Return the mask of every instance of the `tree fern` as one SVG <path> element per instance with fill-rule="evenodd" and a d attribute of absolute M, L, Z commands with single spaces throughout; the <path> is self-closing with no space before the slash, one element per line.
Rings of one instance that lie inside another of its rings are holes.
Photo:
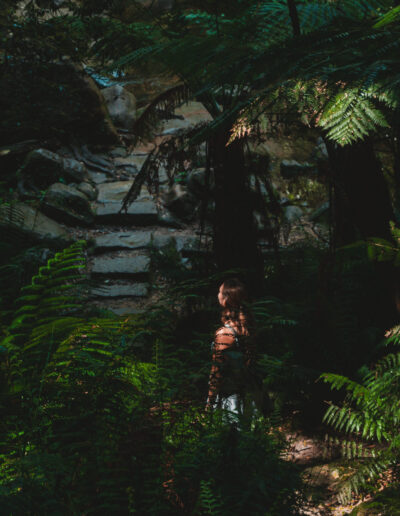
<path fill-rule="evenodd" d="M 357 471 L 343 483 L 342 495 L 343 499 L 348 499 L 352 492 L 358 492 L 361 487 L 365 486 L 368 480 L 377 481 L 381 473 L 392 466 L 398 464 L 400 457 L 400 444 L 397 433 L 400 420 L 399 394 L 400 384 L 400 355 L 391 353 L 380 360 L 369 373 L 365 375 L 362 383 L 355 382 L 341 375 L 327 374 L 322 375 L 323 380 L 331 385 L 331 389 L 343 389 L 347 391 L 346 400 L 343 406 L 331 404 L 324 417 L 325 422 L 339 432 L 349 437 L 341 441 L 343 453 L 347 458 L 355 460 L 354 466 Z M 392 338 L 393 343 L 398 343 L 398 335 Z M 367 447 L 367 442 L 373 445 Z"/>
<path fill-rule="evenodd" d="M 329 138 L 343 145 L 362 139 L 368 134 L 375 131 L 380 127 L 389 127 L 388 123 L 381 110 L 376 107 L 372 101 L 373 91 L 365 91 L 358 89 L 351 89 L 347 88 L 337 95 L 332 102 L 328 105 L 319 121 L 319 125 L 325 129 Z"/>
<path fill-rule="evenodd" d="M 10 513 L 24 513 L 24 503 L 28 504 L 32 512 L 40 512 L 47 506 L 49 512 L 76 513 L 92 510 L 98 513 L 124 513 L 128 503 L 128 494 L 134 474 L 133 457 L 140 455 L 139 448 L 131 445 L 133 422 L 142 427 L 141 413 L 146 405 L 146 399 L 154 389 L 154 365 L 137 359 L 131 350 L 147 331 L 138 320 L 98 317 L 83 312 L 82 305 L 87 287 L 84 273 L 85 259 L 84 242 L 78 242 L 57 255 L 36 275 L 19 300 L 20 308 L 1 343 L 7 354 L 6 381 L 2 395 L 2 409 L 7 416 L 1 422 L 3 467 L 1 474 L 3 488 L 0 494 L 1 505 Z M 23 485 L 23 497 L 18 493 Z M 136 507 L 140 506 L 140 501 L 136 500 Z M 142 402 L 142 408 L 135 412 Z"/>
<path fill-rule="evenodd" d="M 212 480 L 202 480 L 200 483 L 200 493 L 199 498 L 200 504 L 203 514 L 208 514 L 211 516 L 219 516 L 221 513 L 221 503 L 218 499 L 214 494 L 212 487 Z"/>

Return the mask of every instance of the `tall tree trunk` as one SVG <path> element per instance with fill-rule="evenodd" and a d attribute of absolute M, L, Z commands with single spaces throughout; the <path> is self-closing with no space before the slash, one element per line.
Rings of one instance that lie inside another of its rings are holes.
<path fill-rule="evenodd" d="M 334 191 L 333 207 L 334 213 L 334 240 L 336 246 L 345 245 L 359 239 L 364 239 L 370 237 L 379 237 L 391 240 L 391 235 L 389 222 L 393 219 L 393 212 L 388 188 L 382 172 L 380 164 L 374 152 L 372 142 L 368 140 L 343 147 L 327 142 L 330 164 L 333 173 Z"/>
<path fill-rule="evenodd" d="M 209 145 L 211 164 L 214 168 L 215 184 L 215 212 L 214 235 L 214 251 L 219 270 L 224 271 L 233 268 L 243 269 L 246 279 L 253 288 L 260 285 L 262 278 L 262 260 L 257 244 L 257 237 L 253 214 L 253 209 L 249 192 L 246 171 L 243 143 L 240 139 L 235 140 L 227 146 L 230 135 L 228 131 L 221 131 L 214 135 Z"/>
<path fill-rule="evenodd" d="M 391 241 L 392 237 L 389 223 L 394 217 L 388 188 L 379 162 L 374 152 L 372 141 L 367 140 L 345 147 L 340 147 L 329 142 L 327 144 L 334 185 L 333 198 L 334 233 L 334 246 L 337 247 L 352 243 L 358 240 L 370 237 L 379 237 Z M 388 328 L 393 325 L 398 318 L 396 311 L 399 295 L 397 269 L 389 262 L 377 263 L 375 267 L 376 281 L 380 285 L 379 289 L 371 291 L 371 298 L 367 303 L 370 308 L 374 307 L 374 311 L 383 326 Z"/>
<path fill-rule="evenodd" d="M 300 27 L 300 23 L 297 9 L 296 5 L 295 0 L 287 0 L 287 3 L 291 20 L 293 32 L 294 36 L 299 36 L 301 32 Z"/>

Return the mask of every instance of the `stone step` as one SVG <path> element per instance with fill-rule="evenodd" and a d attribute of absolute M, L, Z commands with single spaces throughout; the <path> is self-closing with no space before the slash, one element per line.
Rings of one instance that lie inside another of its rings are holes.
<path fill-rule="evenodd" d="M 113 298 L 95 301 L 94 305 L 101 309 L 109 310 L 117 315 L 121 315 L 121 316 L 130 314 L 134 315 L 141 314 L 145 312 L 145 306 L 143 302 L 142 298 L 134 298 L 131 297 L 127 298 Z"/>
<path fill-rule="evenodd" d="M 92 290 L 92 295 L 99 297 L 105 298 L 132 297 L 146 297 L 149 292 L 149 283 L 113 283 L 111 284 L 106 284 L 100 285 L 96 288 Z"/>
<path fill-rule="evenodd" d="M 149 200 L 138 200 L 130 205 L 126 212 L 121 210 L 122 208 L 122 202 L 96 203 L 94 208 L 95 214 L 95 220 L 98 224 L 100 222 L 113 224 L 116 223 L 126 223 L 138 225 L 148 225 L 155 224 L 158 220 L 158 212 L 156 204 L 153 200 L 147 199 Z"/>
<path fill-rule="evenodd" d="M 158 221 L 158 210 L 155 202 L 146 189 L 143 188 L 139 196 L 128 208 L 126 212 L 122 211 L 122 202 L 134 182 L 132 181 L 117 181 L 110 183 L 105 183 L 98 185 L 98 195 L 97 202 L 94 208 L 97 221 L 114 223 L 118 222 L 123 223 L 132 223 L 145 225 L 154 223 Z"/>
<path fill-rule="evenodd" d="M 95 275 L 116 275 L 125 276 L 148 275 L 150 266 L 150 259 L 147 255 L 141 254 L 137 255 L 127 254 L 120 254 L 116 256 L 110 255 L 103 255 L 95 257 L 92 259 L 90 266 L 91 273 Z"/>
<path fill-rule="evenodd" d="M 130 232 L 114 232 L 96 237 L 94 242 L 97 250 L 118 249 L 134 249 L 145 248 L 149 246 L 151 241 L 151 232 L 147 231 L 138 231 Z"/>
<path fill-rule="evenodd" d="M 136 231 L 114 232 L 101 235 L 95 238 L 94 242 L 97 251 L 104 251 L 114 249 L 132 249 L 149 248 L 154 247 L 158 249 L 172 243 L 174 244 L 178 252 L 189 253 L 198 252 L 198 237 L 192 234 L 180 233 L 175 231 L 165 232 L 154 230 L 156 231 Z M 201 251 L 205 250 L 203 245 Z"/>
<path fill-rule="evenodd" d="M 100 203 L 119 202 L 123 201 L 133 184 L 133 180 L 126 181 L 117 181 L 99 184 L 98 189 L 98 200 Z M 147 200 L 152 199 L 146 188 L 142 188 L 138 200 Z"/>

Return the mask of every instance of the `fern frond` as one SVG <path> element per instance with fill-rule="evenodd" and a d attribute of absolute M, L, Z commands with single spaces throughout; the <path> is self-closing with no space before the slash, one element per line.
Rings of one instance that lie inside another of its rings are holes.
<path fill-rule="evenodd" d="M 333 101 L 324 112 L 318 124 L 325 129 L 329 138 L 337 142 L 342 146 L 363 138 L 371 132 L 376 130 L 379 127 L 388 127 L 388 122 L 380 110 L 376 108 L 372 102 L 364 95 L 362 91 L 347 89 L 337 95 Z"/>
<path fill-rule="evenodd" d="M 180 84 L 165 91 L 160 94 L 144 109 L 135 122 L 132 131 L 136 138 L 144 140 L 150 136 L 151 134 L 161 122 L 163 117 L 172 113 L 177 108 L 189 100 L 189 88 L 184 84 Z"/>

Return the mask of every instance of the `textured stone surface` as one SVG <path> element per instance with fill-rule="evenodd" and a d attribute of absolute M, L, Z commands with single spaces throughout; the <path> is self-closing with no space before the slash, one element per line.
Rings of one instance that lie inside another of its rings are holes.
<path fill-rule="evenodd" d="M 81 192 L 72 186 L 59 183 L 55 183 L 47 190 L 44 201 L 43 207 L 43 211 L 52 217 L 59 221 L 73 224 L 80 223 L 87 225 L 93 222 L 93 215 L 88 198 Z"/>
<path fill-rule="evenodd" d="M 160 248 L 173 242 L 175 246 L 179 252 L 184 251 L 193 251 L 197 250 L 198 246 L 198 240 L 196 236 L 189 235 L 169 234 L 162 234 L 155 232 L 152 237 L 152 245 L 157 248 Z"/>
<path fill-rule="evenodd" d="M 88 177 L 88 172 L 85 165 L 75 159 L 71 158 L 62 158 L 62 164 L 64 172 L 64 176 L 65 176 L 70 180 L 80 182 Z"/>
<path fill-rule="evenodd" d="M 129 284 L 120 284 L 104 285 L 100 287 L 93 290 L 92 293 L 93 294 L 100 297 L 146 297 L 148 294 L 149 285 L 146 283 L 133 283 Z"/>
<path fill-rule="evenodd" d="M 97 248 L 128 248 L 133 249 L 145 247 L 149 246 L 151 238 L 151 232 L 115 232 L 108 234 L 99 236 L 95 240 L 95 244 Z"/>
<path fill-rule="evenodd" d="M 140 171 L 143 165 L 147 158 L 147 155 L 135 155 L 131 154 L 131 155 L 124 157 L 119 157 L 114 160 L 115 165 L 118 167 L 133 168 L 137 171 Z"/>
<path fill-rule="evenodd" d="M 143 201 L 136 201 L 130 205 L 127 211 L 121 212 L 122 202 L 104 203 L 97 203 L 96 208 L 96 217 L 99 219 L 103 218 L 109 220 L 110 222 L 114 221 L 125 220 L 128 218 L 134 219 L 138 223 L 153 223 L 157 221 L 158 213 L 156 205 L 153 200 L 147 200 Z"/>
<path fill-rule="evenodd" d="M 77 187 L 77 189 L 81 192 L 90 200 L 95 200 L 97 197 L 97 193 L 96 188 L 89 183 L 85 182 L 81 182 Z"/>
<path fill-rule="evenodd" d="M 127 151 L 125 147 L 116 147 L 109 152 L 110 156 L 115 157 L 126 157 L 127 153 Z"/>
<path fill-rule="evenodd" d="M 19 203 L 11 206 L 3 204 L 0 208 L 0 228 L 11 228 L 20 228 L 28 233 L 34 240 L 41 241 L 56 241 L 67 242 L 69 237 L 65 230 L 56 222 L 43 214 L 34 208 L 30 206 Z"/>
<path fill-rule="evenodd" d="M 120 85 L 117 84 L 101 90 L 101 92 L 105 100 L 111 118 L 116 126 L 128 130 L 132 129 L 136 119 L 136 101 L 135 96 Z"/>
<path fill-rule="evenodd" d="M 116 181 L 111 183 L 105 183 L 98 186 L 98 202 L 101 203 L 118 202 L 122 201 L 130 189 L 134 181 Z M 137 200 L 150 199 L 150 195 L 147 190 L 148 189 L 143 188 L 139 197 Z"/>
<path fill-rule="evenodd" d="M 99 172 L 89 171 L 88 174 L 91 181 L 96 184 L 100 184 L 104 183 L 109 180 L 109 178 L 105 173 Z"/>
<path fill-rule="evenodd" d="M 162 201 L 164 206 L 177 217 L 183 220 L 190 221 L 194 218 L 196 209 L 199 203 L 198 201 L 183 185 L 175 184 L 167 191 L 162 196 Z"/>
<path fill-rule="evenodd" d="M 92 273 L 99 274 L 117 274 L 126 275 L 145 274 L 149 272 L 150 262 L 150 258 L 145 255 L 124 255 L 122 256 L 101 256 L 93 258 L 92 269 Z"/>
<path fill-rule="evenodd" d="M 283 160 L 280 165 L 280 169 L 282 177 L 286 179 L 294 178 L 300 176 L 308 175 L 317 173 L 317 169 L 315 165 L 311 163 L 305 162 L 299 162 L 295 160 Z"/>
<path fill-rule="evenodd" d="M 169 120 L 163 124 L 162 134 L 165 135 L 173 134 L 179 130 L 190 128 L 201 122 L 207 122 L 212 120 L 211 116 L 202 104 L 198 102 L 188 102 L 188 103 L 175 110 L 175 114 L 182 118 Z"/>
<path fill-rule="evenodd" d="M 76 160 L 71 158 L 64 158 L 57 154 L 46 149 L 37 149 L 28 154 L 21 172 L 26 178 L 27 182 L 34 185 L 39 188 L 45 188 L 51 184 L 61 179 L 68 182 L 80 182 L 84 180 L 89 176 L 85 166 Z"/>
<path fill-rule="evenodd" d="M 104 298 L 104 301 L 96 302 L 96 306 L 110 311 L 120 316 L 133 315 L 139 315 L 144 313 L 145 309 L 137 306 L 139 305 L 133 300 L 136 299 L 131 297 L 129 298 Z"/>

